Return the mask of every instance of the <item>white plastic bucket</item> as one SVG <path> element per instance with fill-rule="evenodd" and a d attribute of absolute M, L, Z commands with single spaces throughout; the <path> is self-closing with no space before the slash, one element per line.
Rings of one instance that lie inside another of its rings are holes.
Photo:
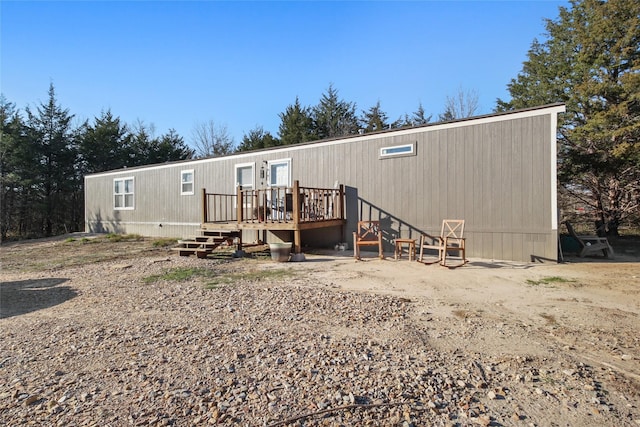
<path fill-rule="evenodd" d="M 291 251 L 292 243 L 269 243 L 271 256 L 273 261 L 280 262 L 288 262 L 291 255 Z"/>

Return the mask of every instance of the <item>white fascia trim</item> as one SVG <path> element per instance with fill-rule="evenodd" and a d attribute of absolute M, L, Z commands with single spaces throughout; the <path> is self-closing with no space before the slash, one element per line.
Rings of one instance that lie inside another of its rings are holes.
<path fill-rule="evenodd" d="M 122 170 L 93 174 L 84 178 L 88 179 L 113 175 L 130 174 L 135 172 L 180 167 L 189 169 L 192 165 L 225 161 L 232 159 L 237 161 L 246 158 L 254 159 L 261 156 L 308 149 L 309 147 L 330 146 L 376 140 L 390 136 L 402 136 L 470 126 L 544 115 L 549 114 L 553 116 L 566 110 L 564 105 L 553 106 L 523 111 L 482 117 L 476 119 L 472 118 L 455 122 L 438 124 L 423 127 L 411 128 L 389 132 L 365 135 L 329 141 L 306 144 L 293 144 L 266 151 L 255 151 L 216 158 L 203 159 L 136 168 L 135 170 Z M 556 138 L 554 133 L 553 142 Z"/>
<path fill-rule="evenodd" d="M 551 230 L 558 230 L 558 204 L 557 185 L 558 175 L 557 152 L 557 136 L 558 114 L 566 111 L 565 106 L 558 106 L 555 113 L 550 115 L 551 124 L 550 129 L 550 137 L 551 145 L 550 152 L 551 160 L 550 158 L 551 180 L 550 184 L 551 186 L 550 190 L 551 198 Z"/>

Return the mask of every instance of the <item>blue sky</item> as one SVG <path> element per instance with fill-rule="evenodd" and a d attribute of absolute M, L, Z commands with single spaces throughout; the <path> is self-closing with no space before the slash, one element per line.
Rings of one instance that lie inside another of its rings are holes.
<path fill-rule="evenodd" d="M 259 125 L 277 137 L 280 113 L 298 97 L 303 106 L 315 105 L 331 83 L 344 101 L 356 102 L 358 114 L 379 102 L 391 120 L 415 111 L 420 103 L 435 119 L 444 109 L 446 97 L 471 89 L 479 94 L 479 115 L 493 111 L 496 98 L 508 99 L 507 83 L 519 73 L 533 38 L 544 39 L 544 18 L 556 19 L 559 6 L 569 6 L 565 1 L 473 1 L 355 2 L 321 1 L 316 2 L 120 1 L 4 1 L 0 2 L 0 91 L 21 110 L 46 102 L 49 84 L 54 83 L 59 104 L 76 116 L 78 122 L 92 119 L 108 108 L 127 123 L 154 124 L 157 136 L 173 128 L 190 144 L 194 126 L 211 120 L 226 127 L 238 145 L 243 135 Z"/>

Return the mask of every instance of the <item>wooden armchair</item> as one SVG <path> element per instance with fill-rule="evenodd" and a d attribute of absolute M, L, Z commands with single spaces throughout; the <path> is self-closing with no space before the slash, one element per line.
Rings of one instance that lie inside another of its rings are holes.
<path fill-rule="evenodd" d="M 463 237 L 465 220 L 443 220 L 440 236 L 437 236 L 437 241 L 433 242 L 434 238 L 430 236 L 423 234 L 420 239 L 420 253 L 418 261 L 428 264 L 439 262 L 442 266 L 451 267 L 456 267 L 464 265 L 467 261 L 466 257 L 465 238 Z M 461 257 L 461 263 L 455 266 L 447 265 L 447 256 L 448 252 L 459 252 Z M 432 262 L 428 262 L 424 261 L 424 250 L 438 250 L 438 258 Z M 431 239 L 432 243 L 427 242 Z"/>
<path fill-rule="evenodd" d="M 600 253 L 607 258 L 613 258 L 613 249 L 610 245 L 607 238 L 596 236 L 591 236 L 577 235 L 572 225 L 569 221 L 564 221 L 565 224 L 570 235 L 577 241 L 580 246 L 580 251 L 577 256 L 582 257 Z"/>
<path fill-rule="evenodd" d="M 356 260 L 360 260 L 360 246 L 378 246 L 379 255 L 380 259 L 384 259 L 382 236 L 382 232 L 379 221 L 359 221 L 357 227 L 357 231 L 353 233 L 354 245 L 354 256 Z"/>

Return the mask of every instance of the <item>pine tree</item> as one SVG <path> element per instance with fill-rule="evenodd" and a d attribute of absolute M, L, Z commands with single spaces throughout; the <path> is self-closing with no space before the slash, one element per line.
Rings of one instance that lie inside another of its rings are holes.
<path fill-rule="evenodd" d="M 82 128 L 79 138 L 79 149 L 82 162 L 82 169 L 84 173 L 95 173 L 109 170 L 122 168 L 129 165 L 129 160 L 132 148 L 131 143 L 132 137 L 126 125 L 122 124 L 119 117 L 114 117 L 109 109 L 105 112 L 102 112 L 101 116 L 95 118 L 93 124 L 85 123 Z"/>
<path fill-rule="evenodd" d="M 362 124 L 363 129 L 366 133 L 384 130 L 389 129 L 388 118 L 387 114 L 381 109 L 380 101 L 378 101 L 375 106 L 371 107 L 368 111 L 363 111 Z"/>
<path fill-rule="evenodd" d="M 167 133 L 161 136 L 160 138 L 153 136 L 154 126 L 147 126 L 140 121 L 136 126 L 137 130 L 132 137 L 132 148 L 129 153 L 128 166 L 138 166 L 189 159 L 193 157 L 194 151 L 187 147 L 183 139 L 174 129 L 170 129 Z"/>
<path fill-rule="evenodd" d="M 23 137 L 25 129 L 23 120 L 14 104 L 7 101 L 4 96 L 0 96 L 0 242 L 6 240 L 11 233 L 13 238 L 21 235 L 21 226 L 27 225 L 23 222 L 27 219 L 19 214 L 20 207 L 28 205 L 24 198 L 29 185 L 27 173 L 35 162 L 28 145 L 24 143 Z"/>
<path fill-rule="evenodd" d="M 430 115 L 427 117 L 424 109 L 422 103 L 419 103 L 418 109 L 414 112 L 411 118 L 411 124 L 414 126 L 419 126 L 427 124 L 431 119 L 433 115 Z"/>
<path fill-rule="evenodd" d="M 319 139 L 334 138 L 350 135 L 357 134 L 359 129 L 358 119 L 356 113 L 356 104 L 339 99 L 337 90 L 330 84 L 327 90 L 322 96 L 318 105 L 313 108 L 312 113 L 314 121 L 315 133 Z"/>
<path fill-rule="evenodd" d="M 75 131 L 71 126 L 72 114 L 58 105 L 53 84 L 50 84 L 48 102 L 37 107 L 37 113 L 32 113 L 27 107 L 27 142 L 33 149 L 35 162 L 32 166 L 33 187 L 36 191 L 36 199 L 32 206 L 39 215 L 38 221 L 42 232 L 47 236 L 79 227 L 73 220 L 78 215 L 73 215 L 72 211 L 81 208 L 74 204 L 73 194 L 80 188 L 82 178 L 77 168 L 78 152 L 76 144 Z"/>
<path fill-rule="evenodd" d="M 173 129 L 169 129 L 167 133 L 163 134 L 155 143 L 155 147 L 156 147 L 150 160 L 154 163 L 170 162 L 174 161 L 191 159 L 195 152 L 186 145 L 183 138 Z M 227 154 L 231 151 L 225 151 L 224 155 Z"/>
<path fill-rule="evenodd" d="M 237 149 L 238 152 L 255 150 L 270 147 L 281 145 L 280 141 L 272 136 L 269 132 L 264 130 L 261 126 L 257 126 L 244 135 L 242 142 Z"/>
<path fill-rule="evenodd" d="M 295 144 L 319 139 L 314 132 L 313 121 L 309 108 L 301 106 L 298 97 L 296 97 L 294 104 L 287 106 L 285 112 L 279 114 L 281 121 L 279 128 L 279 137 L 281 145 Z"/>

